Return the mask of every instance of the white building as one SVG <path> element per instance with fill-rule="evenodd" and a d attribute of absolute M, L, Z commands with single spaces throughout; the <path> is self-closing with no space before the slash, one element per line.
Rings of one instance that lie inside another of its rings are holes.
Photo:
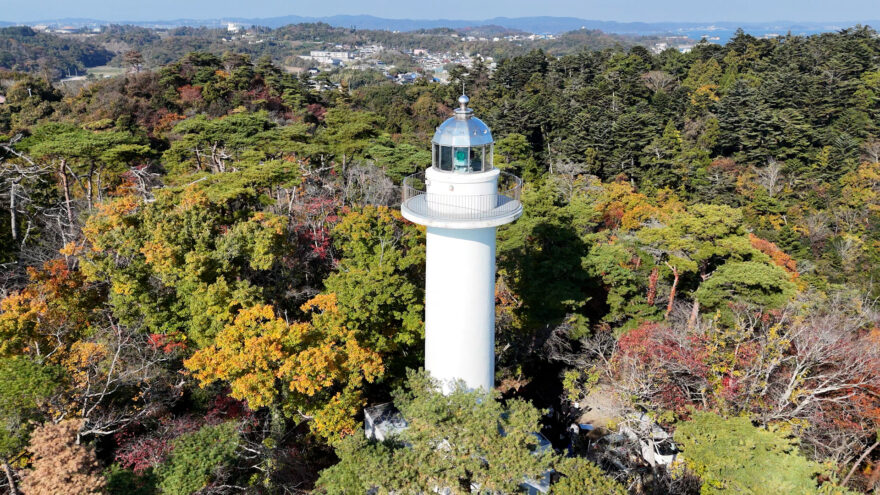
<path fill-rule="evenodd" d="M 432 141 L 433 154 L 432 165 L 426 172 L 407 177 L 404 183 L 404 196 L 401 208 L 404 218 L 427 227 L 426 294 L 426 337 L 425 368 L 449 392 L 454 381 L 463 381 L 467 389 L 494 389 L 495 257 L 496 227 L 515 221 L 523 213 L 519 198 L 521 179 L 493 168 L 493 139 L 489 128 L 467 108 L 468 98 L 462 95 L 454 115 L 438 127 Z"/>
<path fill-rule="evenodd" d="M 315 61 L 321 64 L 336 65 L 342 62 L 353 60 L 355 58 L 353 53 L 348 51 L 336 51 L 314 50 L 310 52 L 309 56 L 303 56 L 303 58 Z"/>

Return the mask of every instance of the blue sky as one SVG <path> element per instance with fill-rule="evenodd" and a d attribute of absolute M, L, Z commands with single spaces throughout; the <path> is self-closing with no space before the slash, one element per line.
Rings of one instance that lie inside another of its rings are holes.
<path fill-rule="evenodd" d="M 581 17 L 587 19 L 623 21 L 760 21 L 784 20 L 799 21 L 859 21 L 880 19 L 880 0 L 528 0 L 449 0 L 441 1 L 407 0 L 98 0 L 0 0 L 0 21 L 23 21 L 68 17 L 95 18 L 107 20 L 157 20 L 181 18 L 272 17 L 287 15 L 324 16 L 339 14 L 368 14 L 381 17 L 425 19 L 484 19 L 498 16 L 515 17 L 544 15 Z"/>

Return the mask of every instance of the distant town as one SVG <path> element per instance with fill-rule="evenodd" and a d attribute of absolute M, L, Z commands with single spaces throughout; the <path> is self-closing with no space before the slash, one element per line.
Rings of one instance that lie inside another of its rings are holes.
<path fill-rule="evenodd" d="M 570 18 L 488 19 L 485 25 L 464 25 L 462 21 L 451 21 L 446 28 L 432 21 L 411 21 L 352 16 L 341 18 L 312 19 L 291 16 L 274 19 L 184 20 L 113 24 L 105 21 L 83 19 L 49 20 L 16 24 L 0 21 L 0 68 L 39 73 L 74 90 L 89 80 L 116 77 L 132 70 L 157 68 L 192 51 L 203 51 L 219 55 L 226 52 L 244 53 L 254 61 L 265 55 L 285 71 L 307 78 L 313 90 L 335 89 L 355 79 L 354 86 L 386 80 L 403 85 L 424 81 L 445 84 L 454 78 L 449 71 L 457 67 L 469 70 L 478 64 L 493 73 L 499 61 L 538 49 L 556 57 L 588 50 L 641 46 L 656 55 L 668 50 L 690 53 L 698 43 L 725 44 L 736 32 L 735 23 L 721 23 L 704 25 L 664 23 L 647 24 L 607 23 Z M 835 26 L 814 24 L 795 26 L 782 23 L 749 26 L 747 32 L 759 40 L 834 30 Z M 126 53 L 134 51 L 142 54 L 135 65 L 126 61 Z M 22 47 L 31 44 L 53 47 L 34 51 Z M 26 29 L 38 36 L 15 30 Z M 39 57 L 29 58 L 29 54 L 39 53 Z"/>

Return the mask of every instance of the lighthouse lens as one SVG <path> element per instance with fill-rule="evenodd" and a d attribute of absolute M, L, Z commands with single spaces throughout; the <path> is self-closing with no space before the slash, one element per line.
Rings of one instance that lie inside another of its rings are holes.
<path fill-rule="evenodd" d="M 468 148 L 455 148 L 454 159 L 454 167 L 455 171 L 460 172 L 466 172 L 468 168 Z"/>

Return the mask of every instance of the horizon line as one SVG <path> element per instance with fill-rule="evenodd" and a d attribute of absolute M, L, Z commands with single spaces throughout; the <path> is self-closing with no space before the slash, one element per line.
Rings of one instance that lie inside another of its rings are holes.
<path fill-rule="evenodd" d="M 94 17 L 61 17 L 23 20 L 19 19 L 11 20 L 0 19 L 0 22 L 13 23 L 34 23 L 70 20 L 71 21 L 93 21 L 105 23 L 123 24 L 144 23 L 160 23 L 192 21 L 201 22 L 230 20 L 251 21 L 271 20 L 292 17 L 314 20 L 328 19 L 336 17 L 367 17 L 380 20 L 399 21 L 432 22 L 483 22 L 502 19 L 512 20 L 527 19 L 571 19 L 592 22 L 627 24 L 657 24 L 680 23 L 703 24 L 763 24 L 786 23 L 794 24 L 803 23 L 827 25 L 832 24 L 845 24 L 852 25 L 870 22 L 879 22 L 880 18 L 856 20 L 852 19 L 844 20 L 801 20 L 779 19 L 762 21 L 762 20 L 657 20 L 650 21 L 646 20 L 623 21 L 608 19 L 593 19 L 574 16 L 556 16 L 540 15 L 511 17 L 499 16 L 488 18 L 471 19 L 457 18 L 438 18 L 386 17 L 369 14 L 352 14 L 347 13 L 318 16 L 290 14 L 260 17 L 228 16 L 198 18 L 194 17 L 113 20 Z"/>

